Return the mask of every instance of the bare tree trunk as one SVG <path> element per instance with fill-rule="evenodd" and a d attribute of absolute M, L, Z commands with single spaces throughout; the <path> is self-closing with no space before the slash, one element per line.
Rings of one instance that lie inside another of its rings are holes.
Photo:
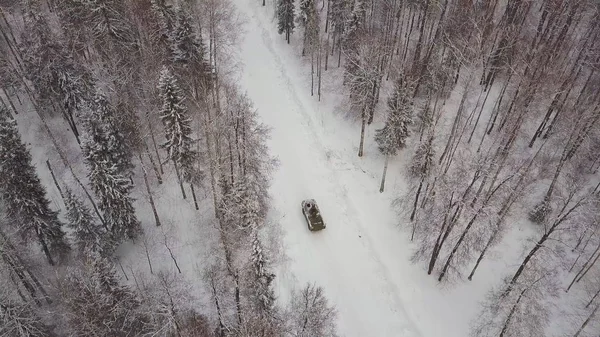
<path fill-rule="evenodd" d="M 314 49 L 311 45 L 311 96 L 314 96 L 314 75 L 315 71 L 314 62 Z"/>
<path fill-rule="evenodd" d="M 193 199 L 195 208 L 197 210 L 199 210 L 199 206 L 197 200 L 196 194 L 195 191 L 194 184 L 190 183 L 190 186 Z"/>
<path fill-rule="evenodd" d="M 470 143 L 478 125 L 479 121 L 488 98 L 489 94 L 491 91 L 492 90 L 488 90 L 486 94 L 483 102 L 481 106 L 474 126 L 468 139 L 467 143 Z M 485 136 L 485 129 L 482 137 L 483 139 Z"/>
<path fill-rule="evenodd" d="M 59 192 L 60 196 L 64 199 L 63 191 L 57 181 L 56 177 L 48 159 L 46 160 L 46 164 L 51 174 L 51 176 L 56 187 Z"/>
<path fill-rule="evenodd" d="M 582 266 L 573 279 L 565 291 L 568 292 L 573 285 L 582 274 L 586 268 L 590 263 L 593 260 L 598 258 L 596 257 L 600 255 L 596 255 L 600 249 L 600 242 L 594 251 L 590 256 L 588 259 Z"/>
<path fill-rule="evenodd" d="M 145 168 L 141 154 L 137 154 L 140 162 L 141 169 L 142 167 L 143 177 L 148 197 L 152 210 L 155 221 L 156 227 L 161 226 L 161 223 L 158 214 L 157 209 L 155 205 L 151 189 L 148 180 L 146 168 Z"/>
<path fill-rule="evenodd" d="M 504 337 L 504 336 L 508 330 L 508 327 L 517 307 L 528 288 L 526 288 L 521 291 L 517 300 L 511 309 L 507 318 L 505 321 L 499 337 Z"/>
<path fill-rule="evenodd" d="M 429 276 L 433 270 L 442 245 L 444 240 L 450 233 L 451 229 L 446 228 L 446 224 L 448 221 L 448 217 L 450 213 L 454 206 L 453 197 L 454 193 L 452 193 L 449 203 L 444 214 L 444 217 L 441 228 L 435 243 L 429 263 L 427 272 Z M 457 207 L 457 210 L 461 207 Z M 452 223 L 452 219 L 450 222 Z"/>
<path fill-rule="evenodd" d="M 123 275 L 127 281 L 129 280 L 128 276 L 125 271 L 120 260 L 118 259 L 119 258 L 115 259 L 121 270 L 123 274 Z"/>
<path fill-rule="evenodd" d="M 593 318 L 600 307 L 600 304 L 598 304 L 583 323 L 581 326 L 574 335 L 573 337 L 578 337 L 592 319 Z"/>
<path fill-rule="evenodd" d="M 2 91 L 4 95 L 8 101 L 11 108 L 13 112 L 17 115 L 18 115 L 18 111 L 14 105 L 10 97 L 7 92 L 3 87 L 2 90 Z M 18 93 L 17 96 L 16 94 L 17 98 L 18 98 Z M 4 106 L 4 103 L 3 104 Z"/>
<path fill-rule="evenodd" d="M 153 269 L 149 253 L 147 241 L 147 237 L 145 235 L 142 241 L 144 247 L 145 253 L 151 274 L 153 274 Z"/>
<path fill-rule="evenodd" d="M 158 167 L 157 166 L 151 154 L 148 146 L 146 142 L 144 141 L 143 141 L 146 151 L 146 153 L 149 159 L 155 173 L 157 180 L 159 184 L 162 184 L 162 177 Z"/>
<path fill-rule="evenodd" d="M 184 199 L 186 199 L 186 194 L 184 188 L 183 183 L 179 170 L 177 163 L 174 160 L 172 161 L 175 169 L 177 178 L 179 183 L 183 198 Z"/>
<path fill-rule="evenodd" d="M 167 238 L 166 234 L 163 233 L 163 243 L 168 251 L 170 256 L 174 263 L 177 269 L 180 274 L 182 273 L 177 261 L 170 247 L 169 247 Z"/>
<path fill-rule="evenodd" d="M 318 57 L 318 66 L 317 70 L 318 76 L 318 90 L 317 88 L 318 94 L 318 101 L 321 101 L 321 93 L 322 73 L 322 42 L 321 40 L 319 44 Z M 324 49 L 327 50 L 327 44 Z M 324 53 L 327 55 L 327 52 Z"/>
<path fill-rule="evenodd" d="M 225 335 L 225 326 L 223 322 L 223 315 L 221 310 L 216 286 L 216 282 L 214 272 L 210 272 L 208 276 L 210 285 L 212 290 L 213 297 L 215 302 L 215 306 L 217 311 L 217 315 L 219 324 L 218 332 L 218 337 L 224 337 Z"/>
<path fill-rule="evenodd" d="M 243 325 L 242 309 L 241 304 L 240 290 L 239 283 L 239 277 L 238 273 L 234 273 L 235 293 L 235 298 L 237 314 L 238 321 L 239 327 L 242 327 Z"/>
<path fill-rule="evenodd" d="M 358 156 L 361 157 L 363 156 L 363 148 L 364 144 L 365 130 L 367 119 L 367 106 L 366 103 L 363 107 L 362 115 L 361 134 L 359 147 Z"/>
<path fill-rule="evenodd" d="M 380 193 L 384 192 L 384 189 L 386 176 L 388 165 L 389 160 L 389 156 L 387 155 L 386 154 L 385 160 L 383 172 L 380 187 Z"/>
<path fill-rule="evenodd" d="M 423 176 L 420 181 L 416 194 L 415 199 L 413 206 L 413 209 L 411 213 L 410 220 L 413 221 L 415 217 L 418 203 L 422 188 L 425 177 Z M 411 237 L 411 242 L 413 239 L 415 230 L 415 226 L 413 226 L 413 229 Z"/>
<path fill-rule="evenodd" d="M 159 164 L 160 171 L 160 175 L 164 175 L 163 163 L 162 163 L 158 148 L 154 134 L 153 128 L 149 116 L 147 116 L 147 119 L 152 142 L 156 156 L 157 156 L 157 160 Z M 162 178 L 159 178 L 159 180 L 162 184 Z"/>
<path fill-rule="evenodd" d="M 595 293 L 588 303 L 586 304 L 585 308 L 588 308 L 598 296 L 600 293 L 600 287 Z"/>

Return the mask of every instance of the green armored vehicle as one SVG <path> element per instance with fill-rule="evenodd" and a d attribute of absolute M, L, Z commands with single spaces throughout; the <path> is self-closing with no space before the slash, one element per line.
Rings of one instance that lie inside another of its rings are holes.
<path fill-rule="evenodd" d="M 322 218 L 318 207 L 314 199 L 308 199 L 301 202 L 302 210 L 305 217 L 310 231 L 317 231 L 327 228 Z"/>

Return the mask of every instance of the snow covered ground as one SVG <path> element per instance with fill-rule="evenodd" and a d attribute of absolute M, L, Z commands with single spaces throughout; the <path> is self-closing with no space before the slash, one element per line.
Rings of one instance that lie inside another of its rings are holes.
<path fill-rule="evenodd" d="M 240 84 L 254 103 L 264 123 L 272 128 L 269 145 L 272 153 L 280 161 L 271 186 L 272 206 L 270 220 L 282 226 L 285 233 L 284 245 L 289 262 L 279 267 L 278 277 L 282 296 L 298 285 L 307 282 L 314 282 L 324 287 L 329 298 L 337 307 L 340 334 L 344 336 L 386 336 L 463 337 L 468 335 L 470 321 L 478 311 L 478 302 L 490 287 L 489 275 L 507 267 L 486 263 L 472 282 L 442 289 L 421 268 L 410 263 L 411 246 L 406 235 L 398 226 L 391 202 L 395 196 L 390 192 L 379 194 L 379 181 L 384 162 L 372 139 L 373 125 L 368 132 L 363 159 L 356 157 L 359 139 L 359 127 L 333 112 L 339 105 L 341 93 L 325 92 L 335 86 L 327 81 L 322 102 L 310 96 L 310 76 L 301 60 L 294 41 L 289 46 L 276 32 L 271 6 L 261 7 L 257 0 L 237 0 L 236 4 L 247 23 L 240 54 L 244 64 Z M 316 198 L 328 228 L 314 234 L 308 231 L 300 207 L 300 201 L 308 198 Z M 409 157 L 401 156 L 390 164 L 387 191 L 400 191 L 404 188 L 401 176 L 401 160 Z M 324 74 L 325 79 L 337 70 L 332 70 Z"/>

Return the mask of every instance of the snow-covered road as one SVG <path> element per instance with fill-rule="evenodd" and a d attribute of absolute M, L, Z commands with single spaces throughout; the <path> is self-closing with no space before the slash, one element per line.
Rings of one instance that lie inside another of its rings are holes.
<path fill-rule="evenodd" d="M 285 248 L 290 261 L 290 270 L 300 282 L 315 282 L 325 288 L 327 295 L 338 309 L 339 329 L 342 336 L 421 336 L 407 314 L 386 266 L 380 259 L 374 243 L 365 231 L 370 214 L 364 212 L 354 203 L 331 162 L 332 152 L 323 146 L 323 137 L 327 137 L 314 113 L 301 97 L 297 89 L 298 79 L 292 77 L 286 68 L 272 38 L 272 24 L 257 12 L 260 8 L 257 1 L 236 0 L 239 10 L 248 20 L 241 53 L 244 68 L 240 84 L 247 92 L 260 114 L 262 121 L 272 128 L 270 146 L 271 153 L 279 159 L 280 165 L 275 173 L 271 190 L 273 201 L 273 219 L 279 219 L 285 233 Z M 314 233 L 308 231 L 300 209 L 300 201 L 308 198 L 316 198 L 328 227 L 325 231 Z"/>

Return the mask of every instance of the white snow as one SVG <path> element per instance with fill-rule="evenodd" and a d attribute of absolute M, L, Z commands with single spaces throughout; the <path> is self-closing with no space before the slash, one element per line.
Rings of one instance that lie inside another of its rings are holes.
<path fill-rule="evenodd" d="M 314 282 L 324 287 L 329 298 L 337 307 L 339 332 L 343 336 L 388 336 L 463 337 L 468 335 L 470 319 L 478 312 L 478 302 L 489 288 L 497 268 L 485 262 L 473 282 L 444 290 L 418 266 L 410 264 L 411 247 L 406 234 L 397 225 L 397 216 L 391 207 L 392 191 L 400 191 L 404 188 L 400 174 L 401 163 L 397 160 L 390 164 L 386 193 L 378 193 L 383 160 L 371 138 L 376 126 L 370 126 L 365 147 L 365 158 L 357 158 L 360 125 L 348 122 L 335 113 L 341 93 L 326 92 L 340 84 L 326 82 L 322 103 L 310 95 L 310 68 L 302 64 L 296 45 L 301 46 L 301 32 L 297 32 L 290 46 L 277 34 L 270 7 L 261 7 L 258 1 L 240 0 L 235 2 L 247 22 L 240 55 L 244 64 L 240 84 L 252 100 L 264 123 L 272 127 L 270 149 L 280 162 L 271 186 L 272 206 L 270 218 L 284 228 L 285 236 L 283 242 L 290 264 L 279 267 L 280 296 L 285 297 L 290 290 L 306 282 Z M 315 198 L 327 225 L 324 231 L 313 233 L 308 230 L 300 208 L 301 200 Z M 334 73 L 340 70 L 331 69 L 324 73 L 325 82 Z M 332 69 L 337 64 L 337 53 L 330 65 Z"/>

